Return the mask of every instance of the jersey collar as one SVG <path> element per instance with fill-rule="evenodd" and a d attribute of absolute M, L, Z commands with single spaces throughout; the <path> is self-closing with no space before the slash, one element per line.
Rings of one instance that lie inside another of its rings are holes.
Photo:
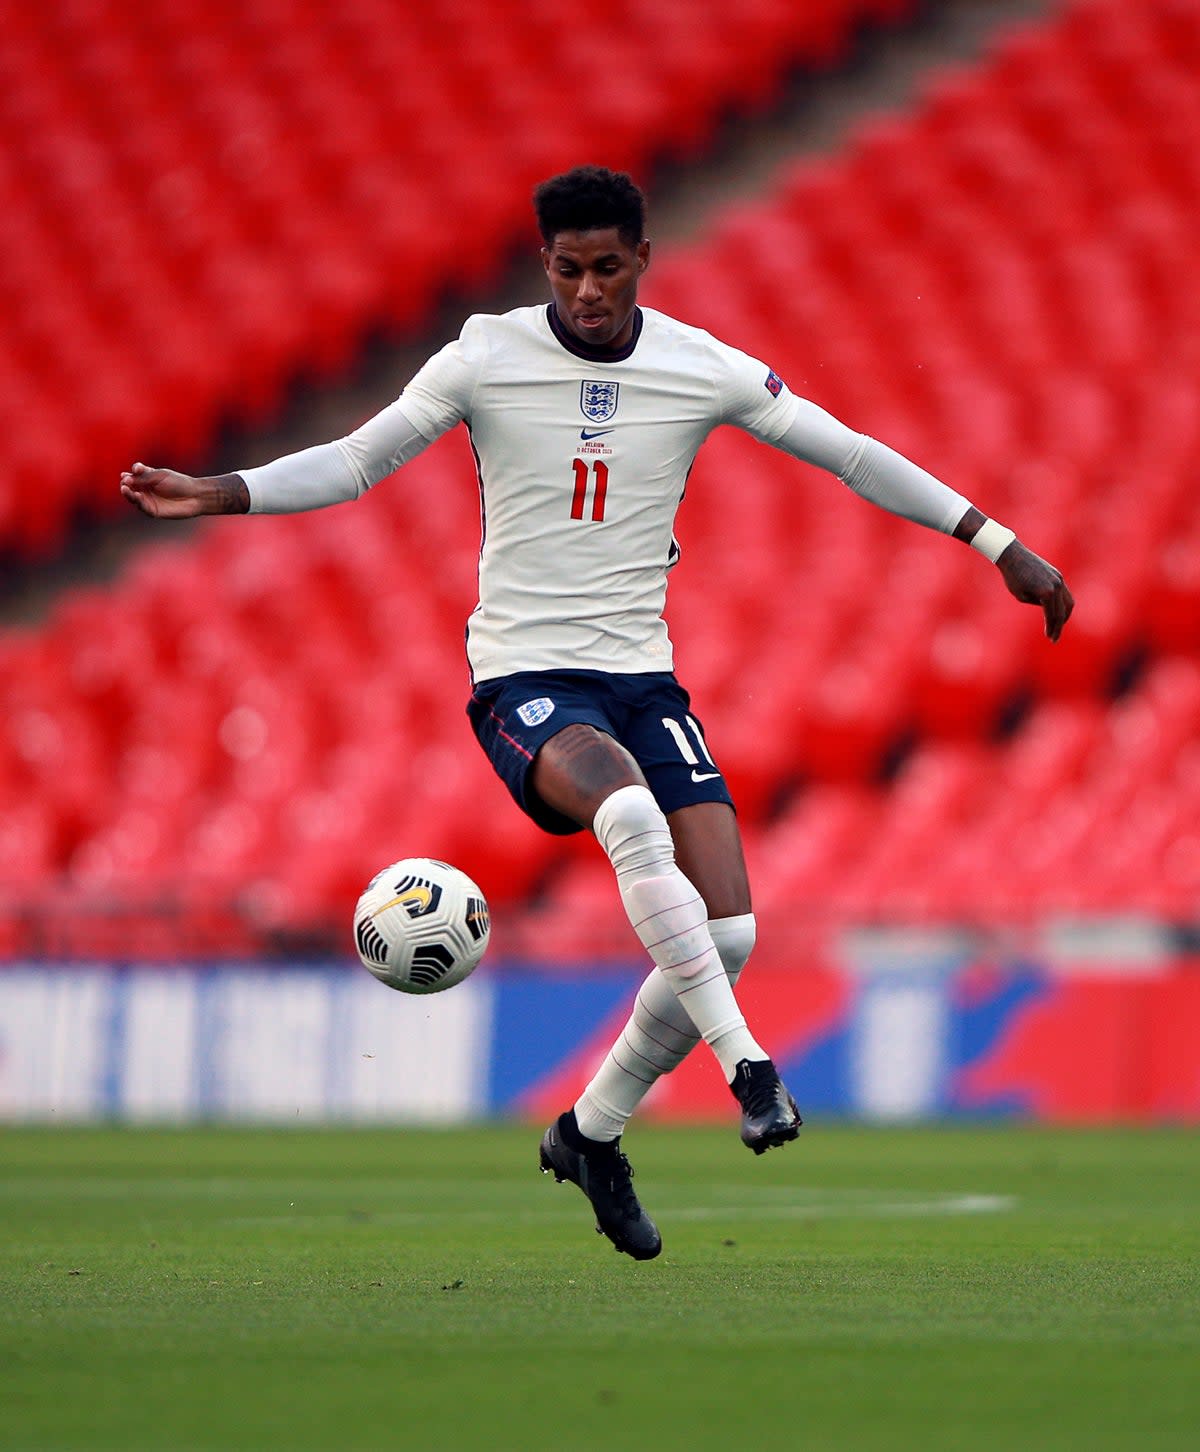
<path fill-rule="evenodd" d="M 629 342 L 618 350 L 589 347 L 564 328 L 557 315 L 555 306 L 552 302 L 547 305 L 546 316 L 551 332 L 562 347 L 576 356 L 591 362 L 615 363 L 627 360 L 632 354 L 640 337 L 643 325 L 643 315 L 640 308 L 635 307 L 632 333 Z"/>

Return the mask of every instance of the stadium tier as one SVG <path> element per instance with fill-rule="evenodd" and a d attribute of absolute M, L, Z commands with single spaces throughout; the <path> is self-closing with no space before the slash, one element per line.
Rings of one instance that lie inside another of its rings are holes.
<path fill-rule="evenodd" d="M 1079 606 L 1055 648 L 977 554 L 870 509 L 831 480 L 727 430 L 709 440 L 691 477 L 669 610 L 679 665 L 738 800 L 763 913 L 992 921 L 1117 906 L 1194 921 L 1200 899 L 1200 516 L 1194 481 L 1200 438 L 1200 5 L 1191 0 L 1094 0 L 1011 37 L 983 67 L 944 75 L 911 116 L 874 122 L 841 155 L 788 168 L 759 204 L 733 209 L 701 243 L 655 260 L 643 298 L 769 360 L 795 390 L 918 459 L 1063 567 Z M 203 951 L 341 938 L 352 900 L 378 865 L 417 850 L 461 865 L 499 906 L 545 897 L 531 917 L 563 956 L 592 951 L 618 931 L 607 872 L 585 842 L 567 851 L 520 818 L 468 735 L 460 628 L 473 602 L 478 506 L 466 439 L 449 437 L 363 501 L 316 515 L 221 521 L 190 542 L 147 549 L 113 588 L 69 594 L 43 629 L 0 637 L 0 876 L 9 904 L 0 952 L 56 945 L 69 900 L 91 949 L 168 934 Z M 338 346 L 313 353 L 317 370 L 337 367 L 396 279 L 384 253 L 355 270 L 308 236 L 297 249 L 332 291 L 358 277 L 362 312 L 336 311 Z M 217 388 L 239 393 L 242 367 L 264 385 L 250 413 L 268 410 L 322 312 L 284 308 L 291 352 L 200 352 Z M 518 208 L 485 234 L 489 258 L 522 226 L 524 166 L 492 172 L 494 206 Z M 226 32 L 199 19 L 188 62 L 216 74 Z M 240 235 L 278 204 L 280 180 L 260 169 Z M 255 292 L 257 273 L 230 236 L 214 269 Z M 539 6 L 510 46 L 567 44 Z M 211 427 L 217 397 L 193 411 L 163 374 L 193 444 Z M 340 56 L 381 7 L 354 3 L 337 29 Z M 96 408 L 127 374 L 101 369 L 95 392 L 79 383 L 69 397 Z M 299 37 L 267 67 L 276 78 L 313 64 Z M 162 438 L 151 405 L 121 439 Z M 262 296 L 289 298 L 301 284 L 278 270 Z M 333 141 L 302 162 L 340 172 Z M 691 114 L 678 133 L 694 149 L 708 126 Z M 419 184 L 420 208 L 388 211 L 425 220 L 433 185 Z M 767 6 L 745 9 L 767 35 Z M 129 30 L 151 45 L 152 22 Z"/>
<path fill-rule="evenodd" d="M 7 6 L 0 58 L 0 293 L 8 345 L 0 356 L 0 556 L 42 558 L 58 549 L 73 518 L 120 509 L 110 481 L 135 455 L 198 461 L 223 422 L 253 429 L 274 415 L 289 383 L 338 375 L 367 334 L 411 333 L 447 292 L 469 293 L 497 277 L 515 243 L 528 237 L 528 194 L 534 181 L 601 149 L 607 162 L 642 170 L 650 161 L 696 157 L 722 116 L 763 109 L 797 67 L 827 67 L 842 57 L 861 22 L 903 17 L 917 0 L 819 0 L 621 4 L 569 21 L 544 0 L 439 0 L 419 6 L 368 0 L 233 3 L 193 0 L 163 8 L 128 0 L 67 4 Z M 603 86 L 591 85 L 588 67 L 603 53 Z"/>

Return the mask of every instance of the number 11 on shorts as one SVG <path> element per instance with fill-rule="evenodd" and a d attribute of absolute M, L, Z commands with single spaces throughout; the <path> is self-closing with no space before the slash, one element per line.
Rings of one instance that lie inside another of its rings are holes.
<path fill-rule="evenodd" d="M 677 719 L 664 717 L 662 723 L 674 740 L 685 762 L 695 768 L 701 766 L 701 758 L 691 744 L 682 724 Z M 692 778 L 697 782 L 721 775 L 709 752 L 697 722 L 689 715 L 685 719 L 703 759 L 714 770 L 702 773 L 693 769 Z"/>

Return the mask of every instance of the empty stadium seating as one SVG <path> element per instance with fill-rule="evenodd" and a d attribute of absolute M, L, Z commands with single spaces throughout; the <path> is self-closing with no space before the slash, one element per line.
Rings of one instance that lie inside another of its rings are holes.
<path fill-rule="evenodd" d="M 365 334 L 412 331 L 447 291 L 466 294 L 495 279 L 512 246 L 529 241 L 528 191 L 536 179 L 586 156 L 643 170 L 652 160 L 694 158 L 724 114 L 763 109 L 795 68 L 836 63 L 864 19 L 895 20 L 914 10 L 916 0 L 811 0 L 806 5 L 629 4 L 569 19 L 546 3 L 443 0 L 421 7 L 366 0 L 345 3 L 187 0 L 162 10 L 131 0 L 68 0 L 10 8 L 0 55 L 0 300 L 6 321 L 6 358 L 0 361 L 0 558 L 51 555 L 81 512 L 104 516 L 121 507 L 112 482 L 137 454 L 193 466 L 223 423 L 253 429 L 274 414 L 290 381 L 319 382 L 342 371 Z"/>
<path fill-rule="evenodd" d="M 690 479 L 668 612 L 680 667 L 739 802 L 762 914 L 808 918 L 957 917 L 992 923 L 1111 906 L 1194 919 L 1200 892 L 1200 515 L 1195 486 L 1200 429 L 1200 100 L 1191 79 L 1200 49 L 1200 7 L 1191 0 L 1084 0 L 1054 23 L 1016 32 L 982 68 L 944 75 L 911 117 L 876 120 L 840 156 L 785 168 L 770 193 L 690 248 L 656 259 L 643 297 L 764 357 L 799 391 L 938 472 L 1065 570 L 1079 608 L 1057 647 L 978 555 L 871 509 L 828 478 L 726 430 L 710 439 Z M 471 604 L 478 503 L 465 441 L 448 438 L 362 502 L 309 517 L 224 521 L 144 552 L 114 587 L 67 594 L 44 629 L 0 636 L 0 888 L 21 923 L 44 922 L 65 894 L 99 935 L 115 903 L 152 928 L 169 909 L 200 945 L 321 940 L 378 864 L 413 849 L 461 862 L 498 904 L 528 902 L 535 937 L 567 955 L 625 942 L 595 849 L 554 844 L 513 812 L 466 729 L 461 627 Z M 48 546 L 73 503 L 68 461 L 94 457 L 93 445 L 56 425 L 39 379 L 55 376 L 91 432 L 136 447 L 168 424 L 139 385 L 159 303 L 168 308 L 200 262 L 245 334 L 246 350 L 213 347 L 212 295 L 155 372 L 179 403 L 169 424 L 182 450 L 210 433 L 233 368 L 251 417 L 269 415 L 298 356 L 312 353 L 317 371 L 340 367 L 366 319 L 412 322 L 437 292 L 433 274 L 404 269 L 405 300 L 352 254 L 347 227 L 289 238 L 312 283 L 242 251 L 303 165 L 333 180 L 380 126 L 339 70 L 323 68 L 302 33 L 260 63 L 278 90 L 305 79 L 308 146 L 284 146 L 266 109 L 234 126 L 210 95 L 228 61 L 228 34 L 200 6 L 175 79 L 244 176 L 238 227 L 220 236 L 202 178 L 180 160 L 165 271 L 139 223 L 120 264 L 155 277 L 124 354 L 97 381 L 73 354 L 54 376 L 55 340 L 80 305 L 98 350 L 121 325 L 122 281 L 110 256 L 87 299 L 55 290 L 54 257 L 27 223 L 20 286 L 34 291 L 0 434 L 26 463 L 6 476 L 19 539 Z M 717 82 L 722 21 L 696 39 L 656 12 L 652 21 L 680 50 L 670 89 L 679 148 L 700 148 L 714 119 L 687 97 L 687 74 Z M 154 167 L 150 119 L 135 145 L 73 149 L 47 133 L 43 157 L 82 190 L 117 162 L 149 185 Z M 574 41 L 536 4 L 500 52 L 563 77 Z M 378 245 L 394 264 L 437 233 L 426 186 L 381 218 Z M 519 227 L 511 168 L 476 171 L 487 258 Z M 97 87 L 156 54 L 149 19 L 86 62 Z M 836 62 L 852 7 L 804 7 L 810 59 Z M 465 40 L 453 135 L 487 119 L 479 98 L 485 51 Z M 437 29 L 415 18 L 371 55 L 377 85 L 412 47 L 439 44 Z M 355 0 L 336 26 L 335 53 L 358 56 L 385 8 Z M 30 505 L 31 419 L 62 466 Z M 723 82 L 722 104 L 765 105 L 772 83 L 763 74 Z M 534 173 L 552 160 L 515 122 L 523 101 L 504 83 L 506 114 Z M 746 25 L 766 49 L 782 44 L 783 17 L 754 4 Z M 349 142 L 322 136 L 318 107 L 345 107 Z M 16 86 L 63 116 L 93 102 Z M 387 100 L 397 125 L 427 103 L 408 88 Z M 256 4 L 245 23 L 270 31 L 283 10 Z M 63 6 L 62 27 L 120 7 Z M 131 121 L 119 99 L 103 121 L 125 137 Z M 16 163 L 0 154 L 0 193 L 14 194 Z M 635 98 L 614 101 L 634 143 Z M 43 20 L 26 19 L 24 40 L 44 48 Z M 363 206 L 387 188 L 359 172 Z M 162 134 L 182 146 L 179 118 L 160 118 Z"/>

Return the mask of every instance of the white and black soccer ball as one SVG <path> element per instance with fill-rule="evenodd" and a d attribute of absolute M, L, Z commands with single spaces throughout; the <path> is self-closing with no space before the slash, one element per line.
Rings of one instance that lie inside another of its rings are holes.
<path fill-rule="evenodd" d="M 476 884 L 459 869 L 432 858 L 405 858 L 375 875 L 358 901 L 354 917 L 354 938 L 362 962 L 382 983 L 406 993 L 425 994 L 442 991 L 463 981 L 480 963 L 490 938 L 490 918 L 486 899 Z"/>

